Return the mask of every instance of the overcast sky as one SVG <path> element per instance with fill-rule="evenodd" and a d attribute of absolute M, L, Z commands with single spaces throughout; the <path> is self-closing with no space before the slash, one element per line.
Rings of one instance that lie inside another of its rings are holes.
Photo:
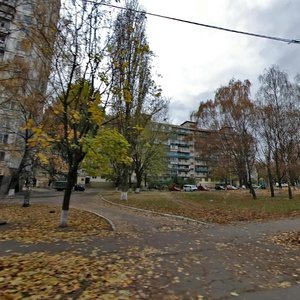
<path fill-rule="evenodd" d="M 164 96 L 170 99 L 170 123 L 179 124 L 189 119 L 190 112 L 197 109 L 200 102 L 212 98 L 216 89 L 226 84 L 233 78 L 241 80 L 249 79 L 253 85 L 252 90 L 253 98 L 258 86 L 258 77 L 264 70 L 272 65 L 276 64 L 293 78 L 296 73 L 300 73 L 300 44 L 290 44 L 251 37 L 158 18 L 156 17 L 148 16 L 147 27 L 147 33 L 150 46 L 156 56 L 153 63 L 155 71 L 163 76 L 159 81 L 162 87 Z M 149 12 L 232 29 L 291 39 L 300 39 L 300 0 L 180 0 L 139 0 L 140 5 Z"/>

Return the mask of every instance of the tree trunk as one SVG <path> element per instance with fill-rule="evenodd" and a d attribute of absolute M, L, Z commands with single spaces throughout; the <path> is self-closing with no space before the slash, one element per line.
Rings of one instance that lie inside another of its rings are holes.
<path fill-rule="evenodd" d="M 29 207 L 30 205 L 30 197 L 31 191 L 30 187 L 27 187 L 24 195 L 24 198 L 22 207 Z"/>
<path fill-rule="evenodd" d="M 13 172 L 13 173 L 10 181 L 6 191 L 5 194 L 8 194 L 10 190 L 14 190 L 15 192 L 15 188 L 19 182 L 20 171 L 19 170 L 15 172 Z"/>
<path fill-rule="evenodd" d="M 288 184 L 288 193 L 290 201 L 292 198 L 293 200 L 293 196 L 291 186 L 292 185 Z"/>
<path fill-rule="evenodd" d="M 68 225 L 68 214 L 71 196 L 73 188 L 74 184 L 75 185 L 77 177 L 77 173 L 78 167 L 74 166 L 68 173 L 67 181 L 67 185 L 64 194 L 61 216 L 60 221 L 59 227 L 67 227 Z"/>
<path fill-rule="evenodd" d="M 271 163 L 269 157 L 267 160 L 267 171 L 269 183 L 271 196 L 273 198 L 275 197 L 274 186 L 273 182 L 273 178 L 270 165 Z"/>
<path fill-rule="evenodd" d="M 128 191 L 122 191 L 120 196 L 120 200 L 123 201 L 127 201 L 128 199 Z"/>
<path fill-rule="evenodd" d="M 290 161 L 288 157 L 284 157 L 284 161 L 286 173 L 287 182 L 288 186 L 288 195 L 290 200 L 294 198 L 293 197 L 291 186 L 291 178 L 290 173 L 291 175 L 290 168 Z"/>
<path fill-rule="evenodd" d="M 276 149 L 274 157 L 275 161 L 276 173 L 277 180 L 280 188 L 281 188 L 281 179 L 280 170 L 279 163 L 278 152 Z"/>
<path fill-rule="evenodd" d="M 252 185 L 252 183 L 249 183 L 250 192 L 254 200 L 258 199 L 257 198 L 256 192 L 255 191 Z"/>
<path fill-rule="evenodd" d="M 129 175 L 129 171 L 127 167 L 124 167 L 124 170 L 122 171 L 121 184 L 121 191 L 120 200 L 123 201 L 127 201 L 128 199 L 128 185 L 129 181 L 128 179 Z"/>
<path fill-rule="evenodd" d="M 30 168 L 32 168 L 32 162 L 30 156 L 31 152 L 29 147 L 28 147 L 27 143 L 25 143 L 25 147 L 23 155 L 18 168 L 15 172 L 13 172 L 9 185 L 7 189 L 6 194 L 8 193 L 10 189 L 14 189 L 14 191 L 16 187 L 19 183 L 20 179 L 24 173 L 30 159 Z"/>
<path fill-rule="evenodd" d="M 59 227 L 67 227 L 68 225 L 68 214 L 69 210 L 62 210 L 61 213 L 60 223 Z"/>
<path fill-rule="evenodd" d="M 288 166 L 287 175 L 288 191 L 289 198 L 290 200 L 293 199 L 293 195 L 291 186 L 290 171 Z"/>
<path fill-rule="evenodd" d="M 148 180 L 147 173 L 144 175 L 144 187 L 146 188 L 148 183 L 147 180 Z"/>
<path fill-rule="evenodd" d="M 248 169 L 248 176 L 249 180 L 248 183 L 249 181 L 249 186 L 250 192 L 254 200 L 258 199 L 257 198 L 257 196 L 252 184 L 251 173 L 249 167 Z"/>
<path fill-rule="evenodd" d="M 137 183 L 135 192 L 138 193 L 140 192 L 142 181 L 143 180 L 141 172 L 137 171 L 139 172 L 136 171 L 136 175 Z"/>
<path fill-rule="evenodd" d="M 270 190 L 271 197 L 273 198 L 275 197 L 275 193 L 273 181 L 273 178 L 271 174 L 268 174 L 268 175 Z"/>

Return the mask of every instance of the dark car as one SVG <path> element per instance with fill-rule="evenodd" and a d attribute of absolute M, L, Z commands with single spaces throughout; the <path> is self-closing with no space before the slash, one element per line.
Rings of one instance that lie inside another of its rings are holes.
<path fill-rule="evenodd" d="M 168 187 L 169 191 L 181 191 L 181 190 L 177 185 L 173 184 Z"/>
<path fill-rule="evenodd" d="M 55 181 L 53 185 L 53 188 L 57 190 L 58 191 L 64 191 L 66 189 L 67 185 L 67 181 Z"/>
<path fill-rule="evenodd" d="M 82 184 L 75 184 L 74 187 L 74 191 L 85 191 L 85 186 Z"/>
<path fill-rule="evenodd" d="M 210 190 L 207 186 L 199 185 L 198 188 L 198 190 L 203 191 L 209 191 Z"/>

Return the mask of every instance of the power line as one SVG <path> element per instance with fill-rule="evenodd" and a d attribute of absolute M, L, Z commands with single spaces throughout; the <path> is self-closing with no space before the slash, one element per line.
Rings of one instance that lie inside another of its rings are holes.
<path fill-rule="evenodd" d="M 115 5 L 102 3 L 99 5 L 102 5 L 114 8 L 125 10 L 130 10 L 134 12 L 141 13 L 152 16 L 166 19 L 174 21 L 186 23 L 190 24 L 204 27 L 213 29 L 220 30 L 233 33 L 246 35 L 251 36 L 278 41 L 283 42 L 290 44 L 300 44 L 300 40 L 296 39 L 290 39 L 271 36 L 254 33 L 244 31 L 240 31 L 222 27 L 207 24 L 191 21 L 178 18 L 172 17 L 167 16 L 139 10 L 131 9 L 128 8 Z"/>

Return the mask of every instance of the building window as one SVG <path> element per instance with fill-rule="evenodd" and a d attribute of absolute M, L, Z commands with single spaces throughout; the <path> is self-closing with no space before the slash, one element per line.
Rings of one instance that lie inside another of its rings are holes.
<path fill-rule="evenodd" d="M 8 140 L 8 134 L 6 134 L 0 133 L 0 143 L 5 144 L 7 144 Z"/>
<path fill-rule="evenodd" d="M 9 118 L 5 118 L 2 123 L 2 125 L 0 122 L 0 131 L 2 131 L 2 133 L 7 133 L 9 129 L 10 130 L 16 126 L 16 121 L 12 120 L 14 119 Z M 1 104 L 0 103 L 0 108 L 2 108 Z"/>
<path fill-rule="evenodd" d="M 31 3 L 28 3 L 24 4 L 24 9 L 28 11 L 32 11 L 33 9 L 33 4 Z"/>
<path fill-rule="evenodd" d="M 6 36 L 7 35 L 0 35 L 0 47 L 3 48 L 5 44 Z"/>
<path fill-rule="evenodd" d="M 11 110 L 15 110 L 17 106 L 17 103 L 13 101 L 6 101 L 3 103 L 1 103 L 1 107 L 5 109 Z"/>
<path fill-rule="evenodd" d="M 3 18 L 0 18 L 0 29 L 9 29 L 10 22 L 8 22 L 10 21 Z"/>
<path fill-rule="evenodd" d="M 0 161 L 4 161 L 5 156 L 5 152 L 4 151 L 0 151 Z"/>
<path fill-rule="evenodd" d="M 23 18 L 24 23 L 28 25 L 30 25 L 32 22 L 32 18 L 30 16 L 24 15 Z"/>

